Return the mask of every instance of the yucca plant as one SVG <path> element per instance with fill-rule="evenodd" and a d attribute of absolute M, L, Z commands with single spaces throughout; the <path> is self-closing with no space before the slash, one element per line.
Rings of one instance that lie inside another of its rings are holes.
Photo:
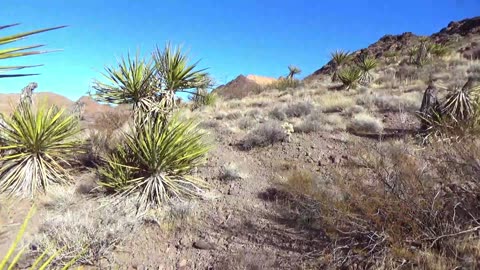
<path fill-rule="evenodd" d="M 0 60 L 31 55 L 41 54 L 53 51 L 46 51 L 32 50 L 45 46 L 43 45 L 31 45 L 29 46 L 24 46 L 2 49 L 0 49 Z M 0 38 L 0 45 L 3 45 L 17 41 L 29 36 L 44 32 L 50 31 L 62 28 L 67 26 L 59 26 L 57 27 L 47 28 L 6 36 Z M 19 70 L 27 68 L 36 67 L 41 65 L 30 65 L 26 66 L 24 65 L 22 66 L 0 66 L 0 73 Z M 37 75 L 32 73 L 28 74 L 20 74 L 16 73 L 14 74 L 0 74 L 0 78 L 5 78 L 26 76 Z M 0 30 L 9 28 L 20 25 L 18 23 L 14 24 L 0 26 Z"/>
<path fill-rule="evenodd" d="M 357 67 L 356 66 L 352 66 L 341 70 L 338 74 L 338 79 L 343 83 L 343 87 L 347 90 L 356 88 L 360 79 L 362 75 L 362 71 Z"/>
<path fill-rule="evenodd" d="M 34 213 L 36 209 L 33 205 L 24 220 L 17 234 L 15 239 L 11 245 L 9 249 L 0 262 L 0 269 L 14 269 L 24 253 L 27 247 L 22 247 L 14 257 L 12 258 L 17 248 L 20 243 L 27 228 L 28 224 Z M 56 257 L 60 255 L 64 251 L 61 249 L 51 254 L 53 255 L 47 257 L 47 252 L 50 250 L 45 250 L 41 255 L 37 257 L 29 269 L 34 270 L 39 269 L 37 270 L 52 269 L 49 268 Z M 63 270 L 70 269 L 72 265 L 76 263 L 80 256 L 77 256 L 70 260 L 64 267 L 60 268 Z"/>
<path fill-rule="evenodd" d="M 437 57 L 443 57 L 449 54 L 449 48 L 446 46 L 441 44 L 431 43 L 433 44 L 429 44 L 427 50 L 433 55 Z"/>
<path fill-rule="evenodd" d="M 295 77 L 294 76 L 301 73 L 301 69 L 295 66 L 291 65 L 288 66 L 289 72 L 289 73 L 287 77 L 287 78 L 291 80 Z"/>
<path fill-rule="evenodd" d="M 472 101 L 468 92 L 462 89 L 456 89 L 447 95 L 441 109 L 443 115 L 447 116 L 457 121 L 465 121 L 472 117 L 474 113 Z"/>
<path fill-rule="evenodd" d="M 132 104 L 135 110 L 136 109 L 141 106 L 142 100 L 150 98 L 158 94 L 154 84 L 154 75 L 155 71 L 151 62 L 146 61 L 137 54 L 133 59 L 129 54 L 126 58 L 122 58 L 116 67 L 107 67 L 102 75 L 106 79 L 106 83 L 96 80 L 93 82 L 93 88 L 96 92 L 92 95 L 94 99 L 100 102 L 104 102 L 114 104 Z"/>
<path fill-rule="evenodd" d="M 208 73 L 205 72 L 206 69 L 197 69 L 198 61 L 190 65 L 188 55 L 183 52 L 181 47 L 172 48 L 172 47 L 168 42 L 162 52 L 157 46 L 157 48 L 153 55 L 155 71 L 158 85 L 157 84 L 158 89 L 161 89 L 168 106 L 175 106 L 175 94 L 179 92 L 185 92 L 190 94 L 194 94 L 190 89 L 200 88 L 204 88 L 206 82 L 208 82 Z"/>
<path fill-rule="evenodd" d="M 361 70 L 361 75 L 359 81 L 360 84 L 367 85 L 371 83 L 374 79 L 373 74 L 372 76 L 371 71 L 377 67 L 378 63 L 376 59 L 372 57 L 370 57 L 366 55 L 362 55 L 357 58 L 356 63 L 357 67 Z"/>
<path fill-rule="evenodd" d="M 69 181 L 69 175 L 65 167 L 70 165 L 70 161 L 79 150 L 81 143 L 76 136 L 79 131 L 78 119 L 74 116 L 67 115 L 64 109 L 59 109 L 55 106 L 47 107 L 43 105 L 35 109 L 25 103 L 20 103 L 10 117 L 4 117 L 0 124 L 1 131 L 0 135 L 2 156 L 0 158 L 1 163 L 0 174 L 0 192 L 33 197 L 38 190 L 44 191 L 53 183 L 64 184 Z"/>
<path fill-rule="evenodd" d="M 351 58 L 351 56 L 350 52 L 342 50 L 337 50 L 332 53 L 331 54 L 331 60 L 333 64 L 332 82 L 335 82 L 339 80 L 338 75 L 339 70 L 343 67 L 342 66 L 349 62 Z"/>
<path fill-rule="evenodd" d="M 197 127 L 197 123 L 192 120 L 180 120 L 178 114 L 166 121 L 160 118 L 153 118 L 141 127 L 134 126 L 132 132 L 125 134 L 125 139 L 107 159 L 107 164 L 99 170 L 101 178 L 100 185 L 121 196 L 127 196 L 133 194 L 137 194 L 140 208 L 156 206 L 167 201 L 173 197 L 186 198 L 199 196 L 207 186 L 205 182 L 191 174 L 192 170 L 205 162 L 206 155 L 210 148 L 210 144 L 205 141 L 205 134 Z"/>
<path fill-rule="evenodd" d="M 198 88 L 195 93 L 195 94 L 190 96 L 190 99 L 193 103 L 193 107 L 194 109 L 199 108 L 203 106 L 211 106 L 215 104 L 218 98 L 218 94 L 214 92 L 210 92 L 206 89 L 200 88 Z"/>

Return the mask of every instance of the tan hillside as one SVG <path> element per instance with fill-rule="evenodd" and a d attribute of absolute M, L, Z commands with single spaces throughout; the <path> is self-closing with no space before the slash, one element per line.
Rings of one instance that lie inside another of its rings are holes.
<path fill-rule="evenodd" d="M 33 99 L 34 103 L 38 104 L 43 103 L 51 105 L 56 105 L 56 106 L 68 108 L 72 106 L 74 102 L 63 96 L 55 93 L 49 92 L 33 92 Z M 18 103 L 20 99 L 20 94 L 0 94 L 0 113 L 9 113 Z"/>
<path fill-rule="evenodd" d="M 214 90 L 216 92 L 221 96 L 227 99 L 236 98 L 242 98 L 247 96 L 253 93 L 258 93 L 261 89 L 263 87 L 271 83 L 276 81 L 276 79 L 268 77 L 261 76 L 255 75 L 249 75 L 245 76 L 241 75 L 236 78 L 225 85 L 219 87 Z"/>

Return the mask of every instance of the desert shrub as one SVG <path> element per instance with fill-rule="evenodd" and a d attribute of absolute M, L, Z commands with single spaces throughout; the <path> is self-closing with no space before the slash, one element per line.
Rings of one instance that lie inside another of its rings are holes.
<path fill-rule="evenodd" d="M 231 181 L 243 179 L 244 177 L 243 173 L 240 170 L 235 164 L 234 164 L 231 163 L 224 166 L 222 166 L 219 178 L 222 180 L 227 181 Z"/>
<path fill-rule="evenodd" d="M 238 119 L 243 116 L 243 113 L 240 111 L 235 111 L 228 113 L 225 117 L 225 119 L 229 120 L 233 120 Z"/>
<path fill-rule="evenodd" d="M 277 122 L 266 122 L 250 132 L 240 143 L 240 147 L 245 150 L 251 149 L 255 147 L 261 147 L 271 145 L 278 142 L 285 141 L 288 135 L 283 127 Z"/>
<path fill-rule="evenodd" d="M 379 95 L 374 97 L 374 102 L 377 107 L 383 112 L 397 112 L 404 111 L 413 112 L 417 111 L 420 107 L 421 97 L 417 95 L 388 96 L 384 95 Z"/>
<path fill-rule="evenodd" d="M 131 111 L 119 108 L 113 108 L 115 109 L 110 109 L 106 112 L 102 112 L 96 115 L 94 122 L 91 128 L 95 129 L 109 136 L 113 134 L 117 130 L 123 127 L 127 121 L 131 118 Z"/>
<path fill-rule="evenodd" d="M 141 224 L 141 216 L 136 215 L 136 208 L 135 203 L 132 199 L 126 200 L 120 203 L 112 203 L 104 198 L 102 199 L 91 199 L 82 203 L 81 207 L 73 207 L 81 198 L 67 191 L 60 192 L 46 205 L 47 211 L 45 219 L 41 225 L 38 233 L 34 235 L 31 241 L 37 250 L 31 253 L 47 251 L 48 256 L 53 255 L 56 251 L 47 249 L 51 246 L 57 246 L 64 247 L 64 252 L 55 258 L 56 265 L 63 265 L 71 260 L 79 254 L 82 255 L 77 258 L 78 263 L 89 265 L 95 265 L 102 259 L 110 257 L 115 247 L 121 244 L 131 236 Z"/>
<path fill-rule="evenodd" d="M 299 124 L 295 126 L 294 130 L 297 132 L 307 133 L 321 131 L 321 130 L 326 131 L 344 130 L 345 126 L 343 118 L 337 114 L 324 114 L 320 111 L 315 111 L 306 118 L 306 119 Z"/>
<path fill-rule="evenodd" d="M 276 106 L 270 111 L 269 116 L 274 119 L 282 121 L 286 119 L 287 117 L 287 116 L 285 112 L 286 109 L 285 106 Z"/>
<path fill-rule="evenodd" d="M 340 93 L 331 93 L 333 94 L 329 94 L 323 95 L 318 98 L 318 102 L 321 109 L 324 113 L 327 113 L 340 112 L 346 109 L 355 105 L 355 101 L 352 98 Z"/>
<path fill-rule="evenodd" d="M 306 101 L 304 102 L 300 102 L 288 105 L 285 111 L 285 114 L 289 117 L 299 117 L 304 116 L 310 114 L 313 108 L 313 107 L 312 103 Z"/>
<path fill-rule="evenodd" d="M 339 251 L 331 262 L 339 268 L 354 264 L 362 267 L 391 269 L 403 266 L 424 269 L 452 269 L 457 268 L 474 269 L 478 268 L 479 254 L 478 240 L 475 236 L 480 228 L 476 219 L 480 213 L 480 208 L 477 200 L 480 190 L 477 177 L 480 169 L 476 161 L 479 148 L 479 143 L 469 141 L 459 145 L 441 145 L 432 163 L 426 164 L 426 160 L 407 150 L 403 143 L 380 145 L 358 154 L 359 158 L 349 169 L 337 172 L 336 184 L 340 189 L 341 196 L 330 196 L 328 190 L 317 189 L 313 195 L 317 200 L 323 226 L 333 243 L 331 252 Z"/>
<path fill-rule="evenodd" d="M 217 102 L 218 98 L 218 97 L 217 93 L 213 92 L 209 92 L 205 89 L 200 88 L 196 90 L 196 93 L 191 96 L 190 99 L 193 103 L 193 107 L 194 109 L 199 108 L 205 106 L 212 106 Z"/>
<path fill-rule="evenodd" d="M 352 116 L 359 113 L 365 112 L 367 110 L 362 106 L 358 105 L 354 105 L 354 106 L 348 108 L 342 112 L 342 115 L 351 116 Z"/>
<path fill-rule="evenodd" d="M 24 235 L 28 225 L 28 223 L 32 217 L 35 211 L 35 206 L 32 206 L 30 210 L 24 220 L 14 241 L 5 255 L 0 262 L 0 269 L 6 269 L 7 265 L 9 269 L 15 269 L 22 256 L 25 251 L 25 247 L 21 249 L 13 258 L 11 258 L 21 241 Z M 65 250 L 59 250 L 53 249 L 50 245 L 43 253 L 36 257 L 34 261 L 30 267 L 31 270 L 40 269 L 45 269 L 51 265 L 53 261 L 57 259 L 64 254 Z M 72 257 L 64 266 L 62 269 L 70 269 L 71 266 L 78 261 L 80 253 L 77 253 L 77 255 Z M 47 254 L 51 251 L 51 255 Z"/>
<path fill-rule="evenodd" d="M 276 89 L 282 91 L 289 89 L 294 89 L 299 87 L 302 85 L 301 81 L 297 79 L 281 78 L 273 82 L 265 87 L 267 89 Z"/>
<path fill-rule="evenodd" d="M 101 176 L 100 185 L 122 196 L 133 194 L 138 194 L 139 207 L 157 206 L 173 197 L 191 197 L 200 196 L 207 183 L 191 174 L 192 169 L 204 163 L 206 154 L 211 147 L 206 141 L 205 133 L 198 128 L 195 120 L 179 120 L 177 115 L 166 121 L 160 118 L 151 119 L 141 126 L 135 126 L 130 134 L 125 134 L 124 143 L 120 144 L 107 159 L 107 164 L 98 170 Z"/>
<path fill-rule="evenodd" d="M 256 109 L 252 109 L 247 112 L 246 115 L 255 119 L 258 119 L 262 117 L 262 111 L 260 109 L 254 108 Z"/>
<path fill-rule="evenodd" d="M 64 109 L 59 109 L 55 106 L 47 107 L 42 105 L 35 110 L 29 104 L 21 103 L 11 116 L 3 119 L 0 124 L 2 130 L 0 134 L 1 150 L 5 151 L 1 157 L 0 182 L 0 191 L 25 196 L 34 196 L 39 190 L 44 191 L 52 184 L 67 184 L 71 179 L 66 169 L 74 160 L 74 156 L 80 151 L 81 142 L 77 137 L 79 130 L 79 123 L 77 117 L 67 115 Z"/>
<path fill-rule="evenodd" d="M 238 127 L 243 130 L 248 130 L 255 126 L 258 123 L 255 120 L 250 117 L 244 117 L 238 120 Z"/>
<path fill-rule="evenodd" d="M 355 115 L 348 125 L 347 128 L 350 132 L 359 133 L 379 133 L 383 131 L 383 125 L 381 121 L 373 116 L 370 115 L 366 113 L 361 113 Z"/>

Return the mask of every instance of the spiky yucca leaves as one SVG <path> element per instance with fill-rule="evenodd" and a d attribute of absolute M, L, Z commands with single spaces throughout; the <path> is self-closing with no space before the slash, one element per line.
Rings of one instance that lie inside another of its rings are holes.
<path fill-rule="evenodd" d="M 134 59 L 129 56 L 120 60 L 117 67 L 109 67 L 105 68 L 105 73 L 102 74 L 108 83 L 104 83 L 96 79 L 93 84 L 95 91 L 93 98 L 100 102 L 105 102 L 115 104 L 133 104 L 134 108 L 140 106 L 143 99 L 151 97 L 155 95 L 154 80 L 154 69 L 151 63 L 140 58 L 137 53 Z"/>
<path fill-rule="evenodd" d="M 139 207 L 151 207 L 167 201 L 173 197 L 185 198 L 199 196 L 207 186 L 205 182 L 191 174 L 192 169 L 204 163 L 206 154 L 210 148 L 210 144 L 205 141 L 204 134 L 201 130 L 197 128 L 197 123 L 192 120 L 180 120 L 177 114 L 167 121 L 160 118 L 151 119 L 140 128 L 134 126 L 132 132 L 125 134 L 125 140 L 110 156 L 107 160 L 107 164 L 99 170 L 101 177 L 100 185 L 122 196 L 138 194 Z"/>
<path fill-rule="evenodd" d="M 69 166 L 69 160 L 80 151 L 81 142 L 76 137 L 79 131 L 79 123 L 76 117 L 67 115 L 64 109 L 59 109 L 54 106 L 49 107 L 41 106 L 36 110 L 22 102 L 10 117 L 4 118 L 0 125 L 2 131 L 0 135 L 1 142 L 0 149 L 4 153 L 0 158 L 1 163 L 0 174 L 0 192 L 33 197 L 38 190 L 45 191 L 49 185 L 56 183 L 63 184 L 68 183 L 69 175 L 64 166 Z"/>
<path fill-rule="evenodd" d="M 347 63 L 351 58 L 351 55 L 349 51 L 339 50 L 337 50 L 332 53 L 331 54 L 331 60 L 333 63 L 333 67 L 332 82 L 335 82 L 339 80 L 338 73 L 341 67 Z"/>
<path fill-rule="evenodd" d="M 295 66 L 291 65 L 289 65 L 288 68 L 289 69 L 289 73 L 287 77 L 289 79 L 293 79 L 295 75 L 299 74 L 301 73 L 301 69 Z"/>
<path fill-rule="evenodd" d="M 465 121 L 472 117 L 474 113 L 472 101 L 467 91 L 460 89 L 456 89 L 447 95 L 441 109 L 443 115 L 450 117 L 457 121 Z"/>
<path fill-rule="evenodd" d="M 3 59 L 33 55 L 46 53 L 51 51 L 32 51 L 32 49 L 36 49 L 45 46 L 43 45 L 33 45 L 29 46 L 24 46 L 2 49 L 0 49 L 0 60 Z M 2 37 L 0 37 L 0 45 L 11 43 L 22 39 L 29 36 L 44 32 L 55 30 L 67 26 L 59 26 L 57 27 L 47 28 L 38 30 L 21 33 Z M 0 73 L 18 70 L 40 66 L 38 65 L 32 65 L 28 66 L 0 66 Z M 24 76 L 39 75 L 37 74 L 0 74 L 0 78 L 19 77 Z M 0 30 L 6 29 L 12 27 L 19 25 L 18 23 L 14 24 L 0 26 Z"/>
<path fill-rule="evenodd" d="M 338 74 L 338 79 L 342 82 L 345 89 L 347 90 L 356 88 L 360 79 L 362 75 L 362 71 L 358 68 L 354 66 L 352 66 L 341 70 Z"/>
<path fill-rule="evenodd" d="M 207 69 L 202 69 L 196 70 L 198 62 L 189 65 L 189 60 L 188 55 L 183 52 L 181 47 L 172 48 L 168 42 L 162 52 L 157 46 L 157 48 L 153 55 L 156 76 L 158 85 L 156 86 L 163 91 L 169 105 L 174 106 L 175 104 L 175 94 L 178 92 L 186 92 L 192 94 L 192 92 L 188 89 L 202 88 L 207 80 L 208 74 L 204 71 Z"/>
<path fill-rule="evenodd" d="M 370 57 L 366 55 L 362 55 L 357 58 L 356 63 L 357 67 L 360 69 L 361 73 L 360 80 L 359 78 L 359 83 L 363 85 L 367 85 L 371 83 L 374 79 L 373 74 L 372 76 L 371 71 L 377 67 L 378 63 L 376 59 L 372 57 Z"/>

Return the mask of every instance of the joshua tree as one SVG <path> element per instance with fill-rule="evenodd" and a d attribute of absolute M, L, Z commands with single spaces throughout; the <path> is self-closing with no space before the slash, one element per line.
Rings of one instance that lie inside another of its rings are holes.
<path fill-rule="evenodd" d="M 25 56 L 46 53 L 52 51 L 31 51 L 31 49 L 37 49 L 45 45 L 30 45 L 32 46 L 27 46 L 12 48 L 0 49 L 0 59 L 5 59 Z M 55 27 L 42 29 L 3 37 L 0 37 L 0 45 L 1 45 L 17 41 L 29 36 L 36 34 L 53 30 L 65 27 L 66 26 Z M 0 73 L 40 66 L 38 65 L 30 65 L 26 66 L 0 66 Z M 0 78 L 18 77 L 25 76 L 38 75 L 36 74 L 0 74 Z M 0 30 L 1 30 L 19 25 L 18 23 L 8 25 L 0 26 Z"/>
<path fill-rule="evenodd" d="M 337 50 L 331 54 L 331 60 L 333 63 L 333 69 L 332 82 L 338 81 L 338 73 L 342 66 L 347 63 L 350 59 L 351 58 L 351 54 L 347 51 L 339 50 Z"/>
<path fill-rule="evenodd" d="M 301 73 L 301 69 L 295 66 L 291 65 L 288 66 L 289 72 L 289 73 L 287 77 L 287 79 L 292 80 L 293 80 L 294 76 Z"/>

